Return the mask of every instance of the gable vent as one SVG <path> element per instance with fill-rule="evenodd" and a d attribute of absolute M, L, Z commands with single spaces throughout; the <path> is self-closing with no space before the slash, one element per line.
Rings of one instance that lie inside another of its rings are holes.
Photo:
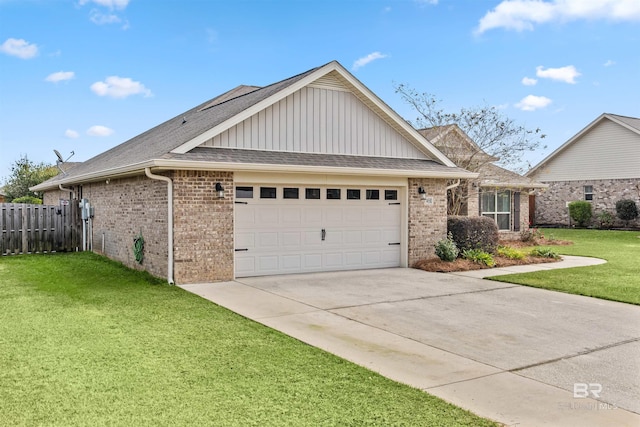
<path fill-rule="evenodd" d="M 311 87 L 327 89 L 333 90 L 350 91 L 346 86 L 333 75 L 333 73 L 329 73 L 321 77 L 316 80 L 309 85 Z"/>

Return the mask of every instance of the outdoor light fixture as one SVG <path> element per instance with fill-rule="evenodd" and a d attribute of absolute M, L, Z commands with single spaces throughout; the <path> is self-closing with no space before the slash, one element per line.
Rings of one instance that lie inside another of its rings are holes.
<path fill-rule="evenodd" d="M 427 199 L 427 194 L 424 188 L 425 187 L 420 186 L 418 189 L 418 193 L 423 201 Z"/>
<path fill-rule="evenodd" d="M 217 193 L 219 199 L 223 199 L 224 197 L 224 189 L 221 183 L 219 182 L 218 181 L 215 185 L 215 190 Z"/>

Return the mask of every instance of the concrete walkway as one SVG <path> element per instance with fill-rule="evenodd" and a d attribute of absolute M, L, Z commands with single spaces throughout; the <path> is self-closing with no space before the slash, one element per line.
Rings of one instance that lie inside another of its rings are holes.
<path fill-rule="evenodd" d="M 513 426 L 640 426 L 640 307 L 614 302 L 479 279 L 470 275 L 477 272 L 442 274 L 399 268 L 391 269 L 246 278 L 231 282 L 185 285 L 181 287 L 244 316 L 400 382 L 419 388 L 482 416 Z M 481 270 L 485 275 L 508 274 L 535 267 L 539 269 L 564 268 L 599 264 L 601 260 L 565 256 L 560 263 Z"/>

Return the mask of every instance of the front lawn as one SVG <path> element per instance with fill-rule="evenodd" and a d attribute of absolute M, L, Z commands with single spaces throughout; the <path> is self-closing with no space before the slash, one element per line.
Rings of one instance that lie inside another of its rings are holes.
<path fill-rule="evenodd" d="M 188 426 L 339 425 L 343 426 L 388 425 L 488 426 L 495 424 L 416 389 L 405 386 L 241 317 L 196 296 L 90 253 L 1 257 L 0 264 L 0 410 L 2 425 L 99 426 Z"/>
<path fill-rule="evenodd" d="M 553 246 L 553 250 L 564 255 L 574 255 L 601 258 L 607 260 L 606 264 L 588 267 L 541 271 L 530 273 L 491 277 L 491 280 L 513 283 L 618 301 L 636 304 L 640 304 L 640 232 L 624 231 L 590 230 L 568 229 L 544 229 L 546 239 L 552 238 L 573 241 L 574 245 L 566 246 Z"/>

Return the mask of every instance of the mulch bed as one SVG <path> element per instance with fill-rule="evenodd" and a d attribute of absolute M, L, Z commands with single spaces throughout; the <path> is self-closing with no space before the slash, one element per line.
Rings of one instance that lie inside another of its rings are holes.
<path fill-rule="evenodd" d="M 443 261 L 436 257 L 434 258 L 421 260 L 415 263 L 412 267 L 430 272 L 452 272 L 467 271 L 492 268 L 469 260 L 459 258 L 452 262 Z M 495 268 L 505 267 L 517 265 L 524 265 L 555 262 L 560 261 L 556 259 L 528 256 L 521 260 L 511 259 L 495 255 L 494 260 L 496 264 Z M 511 241 L 501 241 L 500 245 L 519 249 L 530 248 L 537 246 L 566 246 L 574 243 L 569 241 L 540 239 L 535 242 L 523 242 L 519 240 Z"/>

